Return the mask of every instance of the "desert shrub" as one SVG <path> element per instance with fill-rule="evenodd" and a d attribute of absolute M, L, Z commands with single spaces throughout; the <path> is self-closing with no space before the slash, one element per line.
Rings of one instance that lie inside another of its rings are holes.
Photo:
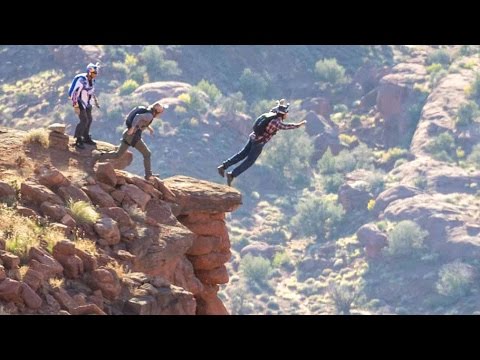
<path fill-rule="evenodd" d="M 292 219 L 292 226 L 298 230 L 303 235 L 316 237 L 317 241 L 323 241 L 328 238 L 332 238 L 337 233 L 338 229 L 342 222 L 345 212 L 341 205 L 337 204 L 335 198 L 331 196 L 319 196 L 313 193 L 305 193 L 300 199 L 297 205 L 295 206 L 296 214 Z"/>
<path fill-rule="evenodd" d="M 100 216 L 93 206 L 93 205 L 87 202 L 83 201 L 76 201 L 70 200 L 67 202 L 67 206 L 76 222 L 79 224 L 94 224 L 100 217 Z"/>
<path fill-rule="evenodd" d="M 427 64 L 439 64 L 444 65 L 446 66 L 450 64 L 452 60 L 450 55 L 448 51 L 444 49 L 439 49 L 430 53 L 427 57 Z"/>
<path fill-rule="evenodd" d="M 47 148 L 48 148 L 49 144 L 49 134 L 47 130 L 43 128 L 36 128 L 38 129 L 33 129 L 28 131 L 24 136 L 23 141 L 24 144 L 32 144 L 36 143 L 41 145 L 42 147 Z"/>
<path fill-rule="evenodd" d="M 470 101 L 466 103 L 461 105 L 458 110 L 456 122 L 457 127 L 458 126 L 467 126 L 473 123 L 475 120 L 480 114 L 478 105 L 474 102 Z"/>
<path fill-rule="evenodd" d="M 424 240 L 428 234 L 428 232 L 420 228 L 415 222 L 409 220 L 405 220 L 398 223 L 388 234 L 388 246 L 387 251 L 390 256 L 407 256 L 415 254 L 419 250 L 423 248 Z"/>
<path fill-rule="evenodd" d="M 119 93 L 121 95 L 126 95 L 130 94 L 134 91 L 139 87 L 139 85 L 136 81 L 132 79 L 129 79 L 125 81 L 120 88 Z"/>
<path fill-rule="evenodd" d="M 240 265 L 240 269 L 242 270 L 245 277 L 249 282 L 254 282 L 260 285 L 265 284 L 272 270 L 272 268 L 269 260 L 259 256 L 257 257 L 248 254 L 242 258 Z"/>
<path fill-rule="evenodd" d="M 466 295 L 470 292 L 474 279 L 474 272 L 472 266 L 458 261 L 449 263 L 442 266 L 439 272 L 439 278 L 436 284 L 436 288 L 439 294 L 456 300 Z"/>
<path fill-rule="evenodd" d="M 436 159 L 440 161 L 452 162 L 455 156 L 455 141 L 453 136 L 449 132 L 444 132 L 436 137 L 428 144 L 426 148 L 432 155 Z"/>
<path fill-rule="evenodd" d="M 242 73 L 239 79 L 239 90 L 244 94 L 248 102 L 257 99 L 261 99 L 265 94 L 269 84 L 266 78 L 260 74 L 253 71 L 249 68 L 245 68 Z"/>
<path fill-rule="evenodd" d="M 329 84 L 334 87 L 340 85 L 342 85 L 348 82 L 348 80 L 345 74 L 345 69 L 342 65 L 338 64 L 335 58 L 329 59 L 323 59 L 316 62 L 315 67 L 315 73 L 318 80 L 322 83 Z"/>

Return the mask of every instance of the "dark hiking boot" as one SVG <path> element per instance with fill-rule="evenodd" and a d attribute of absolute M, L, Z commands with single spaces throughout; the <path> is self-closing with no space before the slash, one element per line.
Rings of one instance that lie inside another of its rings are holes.
<path fill-rule="evenodd" d="M 218 173 L 221 175 L 219 176 L 225 177 L 225 169 L 223 164 L 217 167 Z"/>
<path fill-rule="evenodd" d="M 160 175 L 158 174 L 153 174 L 149 175 L 146 175 L 145 178 L 147 181 L 150 180 L 151 180 L 155 177 L 160 177 Z"/>
<path fill-rule="evenodd" d="M 89 135 L 84 142 L 85 143 L 89 145 L 96 145 L 96 142 L 92 140 L 92 139 Z"/>
<path fill-rule="evenodd" d="M 227 185 L 230 186 L 231 186 L 232 180 L 233 182 L 234 177 L 231 173 L 227 173 Z"/>
<path fill-rule="evenodd" d="M 79 149 L 85 149 L 85 146 L 84 146 L 82 141 L 78 141 L 78 139 L 76 143 L 75 142 L 75 147 Z"/>

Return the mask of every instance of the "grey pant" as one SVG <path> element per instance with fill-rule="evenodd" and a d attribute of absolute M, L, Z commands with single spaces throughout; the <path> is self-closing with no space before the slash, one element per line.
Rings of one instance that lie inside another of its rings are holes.
<path fill-rule="evenodd" d="M 116 159 L 122 156 L 127 150 L 131 146 L 130 143 L 132 142 L 133 136 L 126 134 L 127 130 L 125 130 L 123 134 L 123 138 L 121 143 L 116 152 L 109 152 L 100 154 L 98 158 L 99 161 L 110 159 Z M 151 152 L 147 146 L 141 138 L 132 146 L 135 148 L 143 155 L 145 172 L 145 176 L 148 177 L 152 175 L 151 164 Z"/>
<path fill-rule="evenodd" d="M 80 108 L 79 118 L 80 122 L 77 125 L 75 131 L 74 137 L 78 139 L 82 137 L 84 141 L 85 140 L 89 137 L 90 128 L 92 121 L 92 106 L 88 104 L 87 108 L 84 108 L 80 101 L 79 103 L 79 110 Z"/>

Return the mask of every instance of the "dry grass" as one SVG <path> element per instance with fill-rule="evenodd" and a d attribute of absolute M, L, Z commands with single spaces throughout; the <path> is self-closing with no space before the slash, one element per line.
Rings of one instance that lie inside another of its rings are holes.
<path fill-rule="evenodd" d="M 98 255 L 97 247 L 96 246 L 94 241 L 87 239 L 81 238 L 75 241 L 75 247 L 89 254 L 94 256 Z"/>
<path fill-rule="evenodd" d="M 69 200 L 67 204 L 68 209 L 70 209 L 73 217 L 78 224 L 94 224 L 101 217 L 91 204 L 84 201 L 77 201 Z"/>
<path fill-rule="evenodd" d="M 55 229 L 50 226 L 41 226 L 34 219 L 21 216 L 13 209 L 8 208 L 4 206 L 0 206 L 0 224 L 2 224 L 0 231 L 0 236 L 6 240 L 6 250 L 20 257 L 22 261 L 26 260 L 30 248 L 36 246 L 41 246 L 45 244 L 48 251 L 52 252 L 53 247 L 56 243 L 64 238 L 63 232 Z"/>
<path fill-rule="evenodd" d="M 120 279 L 124 278 L 126 274 L 130 272 L 130 271 L 126 269 L 124 265 L 121 264 L 114 261 L 110 262 L 106 265 L 106 268 L 113 269 L 116 273 L 119 279 Z"/>
<path fill-rule="evenodd" d="M 28 271 L 29 267 L 30 266 L 24 265 L 19 267 L 19 271 L 20 279 L 23 281 L 24 278 L 27 271 Z"/>
<path fill-rule="evenodd" d="M 64 285 L 64 279 L 62 278 L 50 278 L 48 281 L 49 285 L 54 289 L 58 288 L 62 288 Z"/>
<path fill-rule="evenodd" d="M 49 135 L 47 130 L 43 128 L 36 128 L 38 129 L 33 129 L 27 132 L 24 137 L 23 142 L 25 144 L 30 144 L 37 143 L 41 145 L 45 148 L 48 148 L 49 144 Z"/>
<path fill-rule="evenodd" d="M 49 226 L 45 230 L 42 235 L 42 239 L 46 242 L 47 246 L 46 245 L 47 250 L 51 253 L 53 252 L 53 248 L 57 242 L 61 241 L 61 240 L 65 239 L 65 236 L 62 231 L 53 228 Z"/>
<path fill-rule="evenodd" d="M 42 228 L 32 219 L 23 217 L 19 215 L 14 211 L 5 207 L 0 207 L 0 224 L 2 224 L 2 228 L 0 231 L 0 237 L 3 237 L 6 241 L 6 250 L 18 256 L 23 260 L 27 257 L 29 249 L 33 246 L 40 246 L 40 236 L 42 233 Z"/>

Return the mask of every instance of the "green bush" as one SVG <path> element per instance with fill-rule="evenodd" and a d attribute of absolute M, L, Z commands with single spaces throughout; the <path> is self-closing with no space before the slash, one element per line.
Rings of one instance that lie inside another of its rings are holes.
<path fill-rule="evenodd" d="M 198 88 L 194 87 L 192 87 L 188 92 L 189 100 L 186 104 L 187 106 L 187 110 L 193 114 L 203 114 L 207 111 L 208 107 L 208 105 L 206 97 Z"/>
<path fill-rule="evenodd" d="M 434 63 L 426 68 L 427 72 L 427 73 L 432 74 L 439 72 L 443 69 L 443 68 L 442 64 L 436 63 Z"/>
<path fill-rule="evenodd" d="M 475 77 L 475 78 L 473 82 L 468 89 L 468 91 L 467 92 L 470 98 L 477 102 L 477 104 L 480 103 L 480 74 L 476 72 Z"/>
<path fill-rule="evenodd" d="M 293 130 L 279 131 L 273 140 L 269 144 L 269 149 L 264 154 L 261 163 L 273 169 L 279 170 L 285 179 L 292 185 L 298 188 L 303 188 L 309 185 L 311 180 L 310 169 L 310 159 L 314 150 L 312 140 L 306 132 L 304 128 L 299 128 Z"/>
<path fill-rule="evenodd" d="M 424 190 L 427 188 L 428 184 L 428 179 L 424 176 L 418 176 L 414 181 L 414 186 L 422 190 Z"/>
<path fill-rule="evenodd" d="M 342 223 L 345 212 L 340 204 L 339 206 L 333 197 L 329 196 L 319 196 L 313 193 L 306 192 L 300 199 L 295 208 L 296 214 L 292 219 L 292 226 L 298 229 L 300 233 L 306 236 L 315 236 L 318 241 L 323 241 L 336 235 L 338 228 Z"/>
<path fill-rule="evenodd" d="M 470 265 L 458 261 L 446 264 L 442 266 L 439 272 L 439 278 L 436 284 L 437 291 L 440 294 L 453 299 L 458 299 L 468 294 L 469 293 L 474 280 L 474 273 L 473 269 Z"/>
<path fill-rule="evenodd" d="M 267 112 L 272 108 L 274 107 L 276 103 L 274 99 L 270 100 L 262 99 L 264 100 L 260 100 L 253 102 L 249 109 L 249 113 L 253 118 L 257 118 L 259 115 Z"/>
<path fill-rule="evenodd" d="M 376 171 L 369 175 L 367 181 L 369 185 L 368 191 L 369 190 L 375 197 L 379 194 L 384 190 L 385 186 L 385 173 L 384 173 L 380 171 Z"/>
<path fill-rule="evenodd" d="M 456 122 L 457 127 L 458 126 L 466 126 L 471 125 L 480 114 L 478 105 L 474 102 L 470 101 L 466 103 L 461 105 L 458 110 Z"/>
<path fill-rule="evenodd" d="M 323 175 L 320 180 L 320 183 L 323 189 L 326 193 L 337 193 L 339 188 L 343 183 L 344 182 L 344 178 L 342 174 L 335 173 L 333 174 L 327 175 Z"/>
<path fill-rule="evenodd" d="M 254 282 L 260 285 L 265 284 L 272 270 L 272 268 L 269 260 L 259 256 L 259 257 L 252 256 L 251 254 L 247 254 L 246 256 L 241 259 L 240 268 L 244 275 L 246 279 L 250 282 Z"/>
<path fill-rule="evenodd" d="M 461 47 L 460 46 L 459 55 L 464 56 L 469 56 L 477 54 L 479 51 L 479 46 L 477 45 L 463 45 Z"/>
<path fill-rule="evenodd" d="M 170 60 L 165 60 L 165 51 L 157 45 L 146 45 L 143 49 L 139 56 L 142 62 L 146 67 L 150 81 L 164 80 L 167 76 L 176 76 L 181 74 L 181 70 L 178 68 L 178 64 L 174 61 Z"/>
<path fill-rule="evenodd" d="M 196 85 L 196 88 L 206 93 L 209 99 L 209 103 L 213 105 L 216 105 L 221 98 L 222 94 L 215 84 L 209 82 L 203 79 Z"/>
<path fill-rule="evenodd" d="M 135 80 L 129 79 L 125 81 L 120 88 L 119 93 L 121 95 L 126 95 L 130 94 L 134 91 L 139 87 L 139 85 Z"/>
<path fill-rule="evenodd" d="M 148 72 L 147 74 L 146 66 L 138 66 L 136 67 L 130 71 L 130 73 L 129 77 L 136 82 L 141 85 L 142 84 L 148 83 L 149 81 Z"/>
<path fill-rule="evenodd" d="M 232 94 L 227 97 L 225 97 L 221 100 L 220 105 L 223 111 L 232 116 L 239 112 L 245 113 L 247 104 L 245 100 L 243 100 L 243 95 L 240 91 L 236 93 Z"/>
<path fill-rule="evenodd" d="M 116 76 L 114 77 L 121 80 L 125 80 L 127 78 L 129 71 L 128 67 L 123 63 L 121 62 L 113 62 L 111 66 L 111 71 L 110 69 L 111 75 Z M 119 74 L 118 75 L 118 76 L 115 75 Z"/>
<path fill-rule="evenodd" d="M 320 82 L 330 84 L 331 86 L 335 86 L 342 85 L 348 82 L 348 80 L 345 74 L 345 68 L 337 63 L 337 61 L 334 57 L 330 59 L 325 59 L 317 61 L 315 65 L 315 73 L 317 78 Z"/>
<path fill-rule="evenodd" d="M 432 154 L 434 158 L 440 161 L 452 162 L 455 156 L 455 141 L 453 136 L 449 132 L 444 132 L 435 138 L 427 145 L 426 149 Z"/>
<path fill-rule="evenodd" d="M 474 165 L 477 169 L 480 169 L 480 144 L 478 144 L 473 147 L 471 152 L 466 159 L 467 163 Z"/>
<path fill-rule="evenodd" d="M 327 149 L 320 160 L 319 160 L 317 164 L 317 168 L 320 174 L 327 175 L 335 174 L 337 171 L 336 161 L 336 157 L 332 154 L 330 147 L 327 148 Z"/>
<path fill-rule="evenodd" d="M 335 113 L 347 113 L 348 111 L 349 110 L 347 105 L 343 104 L 336 104 L 335 106 L 334 104 L 333 111 Z"/>
<path fill-rule="evenodd" d="M 439 49 L 430 53 L 427 57 L 427 64 L 437 64 L 448 65 L 450 64 L 452 60 L 450 54 L 444 49 Z"/>
<path fill-rule="evenodd" d="M 287 266 L 291 264 L 291 260 L 287 253 L 285 252 L 280 252 L 275 254 L 274 258 L 272 263 L 273 267 L 278 268 L 285 266 Z"/>
<path fill-rule="evenodd" d="M 415 254 L 419 249 L 423 248 L 423 243 L 428 233 L 428 232 L 420 228 L 415 222 L 409 220 L 405 220 L 398 223 L 388 234 L 388 246 L 387 251 L 390 256 L 407 256 Z"/>
<path fill-rule="evenodd" d="M 445 70 L 443 69 L 439 71 L 431 74 L 430 76 L 430 80 L 431 88 L 435 88 L 443 77 L 444 77 L 449 73 Z"/>
<path fill-rule="evenodd" d="M 360 288 L 357 286 L 343 282 L 339 284 L 334 282 L 331 282 L 328 287 L 328 293 L 335 307 L 338 314 L 350 315 L 351 305 L 359 298 L 360 292 Z"/>
<path fill-rule="evenodd" d="M 268 87 L 268 82 L 261 74 L 254 72 L 249 68 L 245 68 L 242 73 L 239 79 L 239 90 L 244 94 L 248 102 L 257 99 L 261 99 L 265 94 Z"/>

